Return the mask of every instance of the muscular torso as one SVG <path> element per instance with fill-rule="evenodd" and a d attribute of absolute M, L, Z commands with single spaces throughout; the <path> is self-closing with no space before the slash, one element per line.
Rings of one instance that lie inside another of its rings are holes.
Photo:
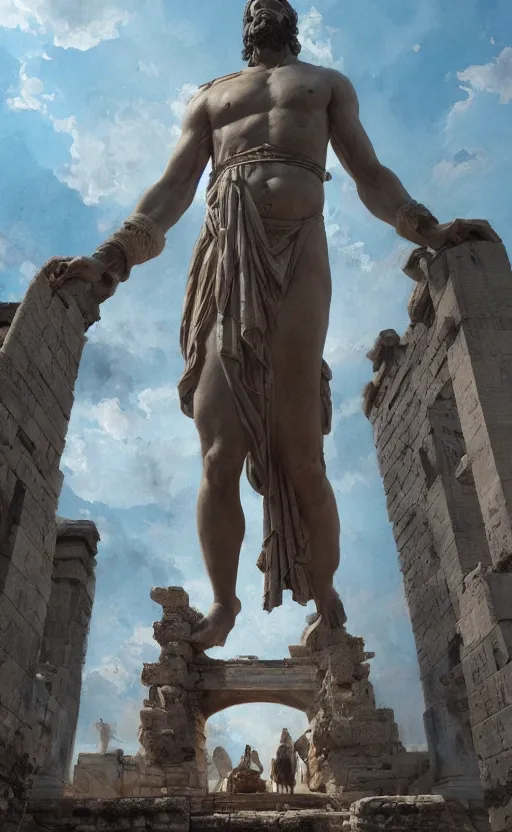
<path fill-rule="evenodd" d="M 213 165 L 217 166 L 233 155 L 265 144 L 275 145 L 310 158 L 321 166 L 325 166 L 329 136 L 329 117 L 328 112 L 332 91 L 328 70 L 298 61 L 275 69 L 249 68 L 236 75 L 213 82 L 208 91 L 208 112 L 213 134 Z M 248 176 L 249 187 L 261 214 L 265 216 L 292 219 L 307 217 L 322 211 L 324 202 L 323 185 L 316 174 L 289 164 L 267 162 L 251 166 Z"/>

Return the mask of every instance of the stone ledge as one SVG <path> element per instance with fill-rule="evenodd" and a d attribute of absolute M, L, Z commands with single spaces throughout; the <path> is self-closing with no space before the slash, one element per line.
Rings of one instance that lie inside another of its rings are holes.
<path fill-rule="evenodd" d="M 463 807 L 458 801 L 446 799 L 438 795 L 423 795 L 419 796 L 396 796 L 368 797 L 354 803 L 350 808 L 351 820 L 351 832 L 475 832 L 475 828 L 469 819 Z"/>
<path fill-rule="evenodd" d="M 127 832 L 144 829 L 148 832 L 190 832 L 190 800 L 186 797 L 177 796 L 161 798 L 121 798 L 109 800 L 89 800 L 65 799 L 58 801 L 41 801 L 30 804 L 25 819 L 21 828 L 21 832 L 68 832 L 94 832 L 98 829 L 107 829 L 111 832 Z"/>
<path fill-rule="evenodd" d="M 86 520 L 71 520 L 60 517 L 57 517 L 57 544 L 70 540 L 79 540 L 85 543 L 92 557 L 95 557 L 97 553 L 97 545 L 100 539 L 100 535 L 94 522 Z"/>
<path fill-rule="evenodd" d="M 201 816 L 192 816 L 190 832 L 225 832 L 225 830 L 247 830 L 247 832 L 260 832 L 260 830 L 274 830 L 278 828 L 290 832 L 350 832 L 350 817 L 348 813 L 336 812 L 301 811 L 287 811 L 282 813 L 272 812 L 240 812 L 229 814 L 216 814 Z"/>

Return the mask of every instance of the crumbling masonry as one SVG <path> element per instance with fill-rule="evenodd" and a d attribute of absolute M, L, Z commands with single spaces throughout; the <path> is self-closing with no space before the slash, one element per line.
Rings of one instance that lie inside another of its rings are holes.
<path fill-rule="evenodd" d="M 413 253 L 405 270 L 417 283 L 409 305 L 411 324 L 402 339 L 393 331 L 382 332 L 368 357 L 373 361 L 374 379 L 365 389 L 364 411 L 371 421 L 414 632 L 426 704 L 425 721 L 436 792 L 474 800 L 483 795 L 495 832 L 512 830 L 512 274 L 505 249 L 498 244 L 475 241 L 439 253 L 434 258 L 422 248 Z"/>
<path fill-rule="evenodd" d="M 0 826 L 3 832 L 17 829 L 35 778 L 39 774 L 39 789 L 47 790 L 66 774 L 71 761 L 81 685 L 81 670 L 92 603 L 97 532 L 92 523 L 62 524 L 60 535 L 55 511 L 63 479 L 59 467 L 73 401 L 73 391 L 87 327 L 100 316 L 89 286 L 78 285 L 64 294 L 52 296 L 44 269 L 31 284 L 22 305 L 2 304 L 0 308 Z"/>
<path fill-rule="evenodd" d="M 349 635 L 342 629 L 334 631 L 313 625 L 305 629 L 300 645 L 290 647 L 290 658 L 281 660 L 213 660 L 192 650 L 190 643 L 191 627 L 199 614 L 189 606 L 188 595 L 182 588 L 153 588 L 152 597 L 163 609 L 162 620 L 154 624 L 155 637 L 161 648 L 160 661 L 143 666 L 142 681 L 150 689 L 141 714 L 141 758 L 123 758 L 121 776 L 113 768 L 114 756 L 80 755 L 73 783 L 98 799 L 112 795 L 146 797 L 189 791 L 207 794 L 205 727 L 207 719 L 218 711 L 243 703 L 270 702 L 299 709 L 306 714 L 312 731 L 308 764 L 311 791 L 342 798 L 346 806 L 361 798 L 378 794 L 407 794 L 424 771 L 424 754 L 406 752 L 400 741 L 392 710 L 377 708 L 366 661 L 372 654 L 365 653 L 363 640 Z"/>

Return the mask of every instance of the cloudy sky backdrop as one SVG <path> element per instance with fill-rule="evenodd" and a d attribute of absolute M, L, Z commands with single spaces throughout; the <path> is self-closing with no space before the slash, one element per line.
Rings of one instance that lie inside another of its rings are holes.
<path fill-rule="evenodd" d="M 242 0 L 88 0 L 0 0 L 1 127 L 0 132 L 0 299 L 19 301 L 36 269 L 51 255 L 88 254 L 126 217 L 145 189 L 158 178 L 178 137 L 186 102 L 199 84 L 240 68 Z M 159 610 L 148 597 L 151 585 L 183 584 L 196 605 L 205 610 L 212 599 L 199 554 L 194 515 L 200 466 L 194 425 L 180 413 L 175 386 L 183 367 L 177 339 L 188 260 L 204 214 L 204 179 L 192 208 L 169 236 L 162 257 L 134 271 L 131 278 L 102 309 L 102 320 L 91 329 L 81 368 L 63 467 L 65 478 L 59 513 L 95 520 L 101 532 L 97 585 L 76 750 L 95 750 L 93 722 L 101 717 L 115 723 L 126 752 L 136 751 L 138 716 L 144 694 L 139 682 L 141 663 L 156 658 L 151 626 Z M 396 171 L 408 189 L 445 221 L 457 216 L 488 217 L 509 247 L 512 242 L 511 172 L 512 168 L 512 9 L 508 0 L 315 0 L 297 0 L 304 60 L 334 67 L 348 74 L 359 92 L 363 121 L 383 162 Z M 330 153 L 325 218 L 329 236 L 334 289 L 326 357 L 333 370 L 334 429 L 326 444 L 327 467 L 338 499 L 342 525 L 342 564 L 336 580 L 348 612 L 348 628 L 376 652 L 372 673 L 379 704 L 394 707 L 406 744 L 423 743 L 422 702 L 413 641 L 369 426 L 360 409 L 360 390 L 372 373 L 365 354 L 381 328 L 406 329 L 406 305 L 412 286 L 399 267 L 410 247 L 362 207 L 351 182 Z M 239 587 L 244 612 L 225 648 L 212 654 L 221 657 L 249 654 L 278 659 L 299 639 L 306 611 L 289 600 L 269 617 L 261 609 L 262 579 L 255 566 L 261 540 L 260 500 L 244 483 L 247 535 L 242 554 Z M 284 724 L 297 736 L 305 727 L 303 715 L 273 706 L 253 706 L 228 710 L 210 721 L 210 744 L 223 743 L 237 760 L 246 741 L 255 744 L 266 764 Z"/>

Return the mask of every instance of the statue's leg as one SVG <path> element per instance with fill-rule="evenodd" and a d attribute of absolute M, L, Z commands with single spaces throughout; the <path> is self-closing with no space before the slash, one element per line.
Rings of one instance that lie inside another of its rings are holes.
<path fill-rule="evenodd" d="M 274 386 L 276 429 L 276 452 L 294 487 L 301 516 L 310 540 L 312 561 L 308 570 L 317 610 L 331 626 L 340 626 L 344 621 L 343 606 L 332 584 L 340 559 L 339 542 L 340 530 L 337 506 L 332 488 L 325 474 L 322 451 L 321 409 L 320 386 L 322 359 L 328 323 L 331 294 L 331 282 L 326 239 L 324 227 L 320 223 L 308 236 L 279 314 L 273 345 Z"/>
<path fill-rule="evenodd" d="M 205 361 L 194 399 L 194 419 L 200 438 L 203 467 L 203 473 L 199 491 L 197 509 L 198 534 L 206 567 L 212 586 L 214 603 L 209 613 L 193 632 L 193 640 L 204 649 L 223 645 L 234 624 L 236 616 L 240 610 L 240 603 L 236 595 L 236 584 L 240 551 L 245 531 L 245 523 L 240 498 L 240 477 L 248 450 L 245 438 L 217 351 L 214 327 L 207 341 Z"/>

